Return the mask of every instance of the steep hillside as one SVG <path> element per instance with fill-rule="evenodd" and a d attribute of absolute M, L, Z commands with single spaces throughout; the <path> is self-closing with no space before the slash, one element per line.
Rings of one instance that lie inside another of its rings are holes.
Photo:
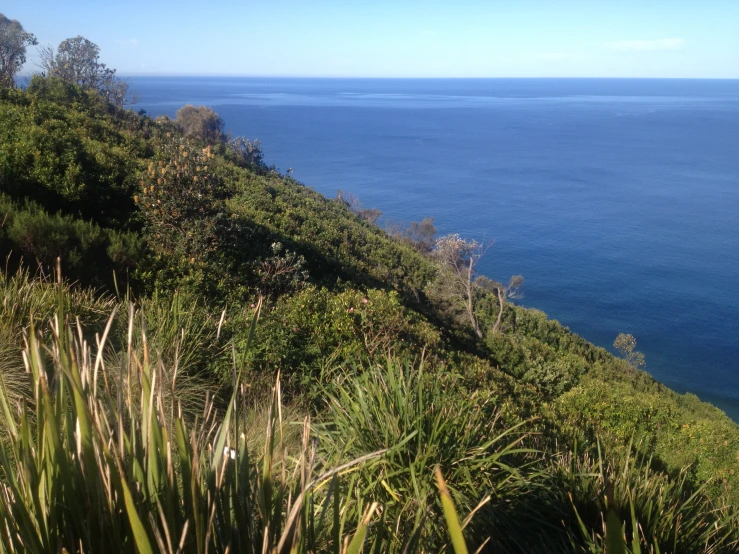
<path fill-rule="evenodd" d="M 710 503 L 739 498 L 739 427 L 716 408 L 666 388 L 641 370 L 578 337 L 541 312 L 514 305 L 501 284 L 474 278 L 475 244 L 450 236 L 431 247 L 410 232 L 391 237 L 345 201 L 327 198 L 254 160 L 249 144 L 220 137 L 207 143 L 185 136 L 175 121 L 151 119 L 107 104 L 96 94 L 55 80 L 35 77 L 26 91 L 0 89 L 0 251 L 8 260 L 2 287 L 0 368 L 18 397 L 31 392 L 21 384 L 23 329 L 53 316 L 55 285 L 26 271 L 52 275 L 58 257 L 69 284 L 66 308 L 82 320 L 91 339 L 104 331 L 106 311 L 128 314 L 128 301 L 135 299 L 142 315 L 116 319 L 110 331 L 110 359 L 121 361 L 135 319 L 165 364 L 174 363 L 186 379 L 180 394 L 197 414 L 206 391 L 227 407 L 238 368 L 247 371 L 252 401 L 259 402 L 279 371 L 289 405 L 316 418 L 330 428 L 366 434 L 335 448 L 355 458 L 392 445 L 370 440 L 385 415 L 392 424 L 395 404 L 372 416 L 387 395 L 401 403 L 416 393 L 427 395 L 435 417 L 455 422 L 443 428 L 445 444 L 462 443 L 468 429 L 476 437 L 511 428 L 524 435 L 509 461 L 526 474 L 534 458 L 584 468 L 602 450 L 627 461 L 631 455 L 666 483 L 682 483 L 688 496 L 695 490 Z M 466 467 L 461 461 L 478 447 L 455 449 L 452 458 L 428 461 L 465 468 L 449 486 L 471 511 L 487 490 L 506 487 L 494 480 L 495 464 Z M 382 487 L 364 489 L 391 507 L 413 487 L 388 470 Z M 494 501 L 474 536 L 507 529 L 500 503 Z M 558 510 L 569 511 L 565 478 L 551 486 Z M 502 497 L 523 515 L 532 509 L 518 496 Z M 561 514 L 553 509 L 554 527 L 559 538 Z M 250 323 L 258 309 L 261 315 L 252 337 Z M 440 539 L 427 528 L 429 549 Z M 472 474 L 479 475 L 480 489 L 470 486 Z M 408 445 L 411 439 L 402 434 L 392 439 Z M 453 258 L 441 250 L 453 244 Z M 399 414 L 397 427 L 410 416 Z"/>

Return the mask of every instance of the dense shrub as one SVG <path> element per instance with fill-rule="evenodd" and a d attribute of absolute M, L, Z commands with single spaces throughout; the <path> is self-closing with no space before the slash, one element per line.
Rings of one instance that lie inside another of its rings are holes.
<path fill-rule="evenodd" d="M 11 264 L 18 266 L 22 257 L 28 265 L 36 267 L 46 274 L 51 274 L 55 267 L 57 259 L 61 259 L 64 274 L 73 280 L 81 280 L 87 284 L 113 286 L 113 272 L 118 272 L 122 283 L 125 282 L 127 272 L 138 265 L 144 253 L 144 243 L 136 233 L 102 228 L 94 223 L 59 214 L 51 215 L 32 202 L 17 205 L 0 192 L 0 218 L 4 224 L 0 228 L 0 246 L 6 254 L 11 254 Z"/>
<path fill-rule="evenodd" d="M 439 333 L 421 317 L 403 306 L 398 293 L 375 290 L 363 292 L 352 290 L 336 293 L 324 288 L 320 289 L 311 287 L 301 292 L 281 299 L 273 306 L 267 309 L 257 333 L 257 340 L 252 358 L 257 367 L 269 370 L 279 369 L 286 375 L 305 385 L 313 384 L 333 364 L 353 364 L 382 361 L 389 355 L 420 355 L 423 348 L 432 349 L 440 344 Z"/>
<path fill-rule="evenodd" d="M 58 211 L 106 226 L 134 225 L 135 207 L 133 201 L 137 158 L 144 153 L 143 141 L 120 126 L 103 101 L 93 92 L 86 92 L 57 80 L 34 78 L 27 92 L 12 92 L 0 106 L 0 186 L 15 199 L 26 198 L 33 200 L 50 212 Z"/>

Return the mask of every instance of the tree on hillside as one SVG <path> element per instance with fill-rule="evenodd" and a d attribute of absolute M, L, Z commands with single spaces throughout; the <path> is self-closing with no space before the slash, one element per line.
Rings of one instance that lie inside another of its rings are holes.
<path fill-rule="evenodd" d="M 205 106 L 194 106 L 188 104 L 179 109 L 176 114 L 176 122 L 180 127 L 187 138 L 198 140 L 208 144 L 212 144 L 224 140 L 225 136 L 224 131 L 224 122 L 213 109 Z"/>
<path fill-rule="evenodd" d="M 36 37 L 32 34 L 25 31 L 20 23 L 16 20 L 10 20 L 4 14 L 0 13 L 0 87 L 15 88 L 15 78 L 26 60 L 26 47 L 38 44 L 37 43 Z"/>
<path fill-rule="evenodd" d="M 637 351 L 636 348 L 637 343 L 635 338 L 633 335 L 629 334 L 620 333 L 616 338 L 613 344 L 614 347 L 629 364 L 629 365 L 635 369 L 641 369 L 646 366 L 644 354 Z"/>
<path fill-rule="evenodd" d="M 510 278 L 508 285 L 504 285 L 501 283 L 490 279 L 484 276 L 478 277 L 475 281 L 476 285 L 495 294 L 498 300 L 499 308 L 497 317 L 492 329 L 492 333 L 499 333 L 505 304 L 508 299 L 514 299 L 523 297 L 520 288 L 524 281 L 524 277 L 520 275 L 515 275 Z"/>
<path fill-rule="evenodd" d="M 156 238 L 151 245 L 153 251 L 160 259 L 171 259 L 200 266 L 208 256 L 222 246 L 219 233 L 219 225 L 225 217 L 225 207 L 223 201 L 226 196 L 220 180 L 209 168 L 215 156 L 210 147 L 196 148 L 188 141 L 172 139 L 163 145 L 156 161 L 151 161 L 140 182 L 140 193 L 133 198 L 143 212 L 151 236 Z"/>
<path fill-rule="evenodd" d="M 382 212 L 376 208 L 364 208 L 361 202 L 357 196 L 350 192 L 346 194 L 342 189 L 338 190 L 336 199 L 345 206 L 362 220 L 374 225 L 382 215 Z"/>
<path fill-rule="evenodd" d="M 433 217 L 425 217 L 421 222 L 415 221 L 411 221 L 408 228 L 404 232 L 404 238 L 420 251 L 427 254 L 433 250 L 434 240 L 437 230 L 435 226 Z"/>
<path fill-rule="evenodd" d="M 441 267 L 439 283 L 446 296 L 457 300 L 462 305 L 475 333 L 480 339 L 483 335 L 473 308 L 473 303 L 477 271 L 476 267 L 479 260 L 490 245 L 485 246 L 477 241 L 462 239 L 459 234 L 450 234 L 437 239 L 433 255 Z"/>
<path fill-rule="evenodd" d="M 42 48 L 40 66 L 46 76 L 58 77 L 66 82 L 78 85 L 84 89 L 96 90 L 109 101 L 118 106 L 122 106 L 125 102 L 129 85 L 115 76 L 116 70 L 108 68 L 105 64 L 99 62 L 100 49 L 96 44 L 81 36 L 64 40 L 55 51 L 50 47 Z"/>
<path fill-rule="evenodd" d="M 263 168 L 267 167 L 264 161 L 264 154 L 259 140 L 250 140 L 245 137 L 236 137 L 228 140 L 228 146 L 231 152 L 236 159 L 236 163 L 242 166 L 246 164 Z"/>

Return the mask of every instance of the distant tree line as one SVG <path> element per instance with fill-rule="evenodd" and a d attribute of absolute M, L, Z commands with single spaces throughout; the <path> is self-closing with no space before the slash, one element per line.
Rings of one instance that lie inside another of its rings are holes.
<path fill-rule="evenodd" d="M 95 90 L 111 103 L 120 107 L 127 102 L 128 84 L 116 76 L 116 70 L 109 68 L 99 60 L 100 50 L 96 44 L 81 35 L 63 40 L 55 50 L 51 46 L 41 47 L 39 54 L 40 58 L 39 67 L 43 76 L 58 78 L 67 83 L 77 85 L 86 90 Z M 34 34 L 24 31 L 22 24 L 16 20 L 11 20 L 0 12 L 0 88 L 16 88 L 16 78 L 27 59 L 27 48 L 39 44 Z"/>

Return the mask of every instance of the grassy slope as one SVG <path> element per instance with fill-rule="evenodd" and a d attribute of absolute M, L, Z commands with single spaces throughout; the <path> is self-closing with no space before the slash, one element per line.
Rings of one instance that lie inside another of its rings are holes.
<path fill-rule="evenodd" d="M 258 260 L 274 241 L 304 256 L 311 284 L 275 298 L 270 303 L 258 334 L 264 347 L 254 355 L 255 366 L 271 371 L 277 367 L 295 376 L 296 392 L 311 385 L 329 365 L 371 364 L 392 351 L 410 359 L 425 354 L 432 369 L 459 374 L 464 391 L 486 393 L 518 415 L 539 417 L 540 425 L 561 440 L 592 441 L 597 434 L 613 444 L 625 444 L 632 439 L 670 471 L 677 472 L 690 463 L 696 480 L 716 479 L 736 488 L 739 480 L 733 473 L 739 451 L 739 429 L 724 414 L 690 396 L 680 396 L 571 333 L 536 311 L 508 306 L 504 319 L 505 333 L 474 341 L 465 327 L 428 298 L 437 270 L 433 262 L 408 245 L 392 239 L 373 226 L 362 221 L 341 204 L 325 198 L 293 180 L 259 168 L 238 165 L 221 150 L 214 163 L 214 171 L 230 191 L 224 210 L 247 229 L 248 238 L 239 245 L 238 255 Z M 0 192 L 8 194 L 3 205 L 8 215 L 0 235 L 3 256 L 11 250 L 48 265 L 54 255 L 66 255 L 71 247 L 62 240 L 56 252 L 39 254 L 45 231 L 24 243 L 16 237 L 25 235 L 12 225 L 31 200 L 43 210 L 102 228 L 114 234 L 132 233 L 143 240 L 141 217 L 131 200 L 142 168 L 155 154 L 172 127 L 111 110 L 77 91 L 44 90 L 42 86 L 34 94 L 13 92 L 0 97 Z M 203 301 L 214 306 L 248 304 L 257 292 L 248 280 L 213 292 Z M 142 271 L 134 259 L 111 255 L 109 235 L 99 256 L 112 269 Z M 493 300 L 481 293 L 479 308 L 481 325 L 489 330 L 496 315 Z M 84 279 L 85 259 L 65 272 Z M 236 318 L 225 326 L 237 338 L 242 320 Z M 85 243 L 81 239 L 73 243 L 78 252 Z"/>

